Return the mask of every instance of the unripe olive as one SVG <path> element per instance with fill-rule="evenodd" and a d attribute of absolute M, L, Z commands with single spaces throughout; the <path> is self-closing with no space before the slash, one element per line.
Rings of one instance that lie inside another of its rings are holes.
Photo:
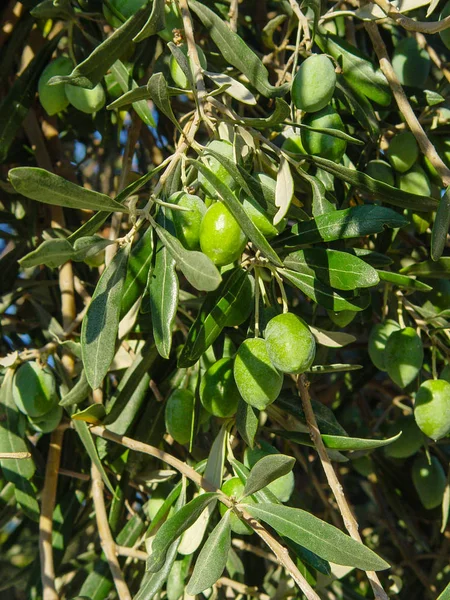
<path fill-rule="evenodd" d="M 294 154 L 303 155 L 307 154 L 307 153 L 303 146 L 301 135 L 294 134 L 287 138 L 283 143 L 281 149 L 285 150 Z"/>
<path fill-rule="evenodd" d="M 40 77 L 38 84 L 39 100 L 43 108 L 49 115 L 53 115 L 62 111 L 70 104 L 66 94 L 64 83 L 50 86 L 48 82 L 53 76 L 69 76 L 73 69 L 73 63 L 67 56 L 60 56 L 46 66 Z"/>
<path fill-rule="evenodd" d="M 265 338 L 267 350 L 270 359 L 276 368 L 285 373 L 302 373 L 307 370 L 311 366 L 315 356 L 316 346 L 315 339 L 305 322 L 300 318 L 292 313 L 285 313 L 272 318 L 267 325 L 265 332 Z"/>
<path fill-rule="evenodd" d="M 234 477 L 228 480 L 221 486 L 221 491 L 234 500 L 240 500 L 245 486 L 238 477 Z M 253 533 L 253 529 L 245 523 L 236 515 L 232 512 L 230 520 L 231 530 L 235 533 L 241 535 L 249 535 Z M 224 504 L 220 503 L 219 510 L 222 517 L 228 509 Z M 241 500 L 247 504 L 255 504 L 254 500 L 250 497 Z"/>
<path fill-rule="evenodd" d="M 395 48 L 392 59 L 392 65 L 397 76 L 401 84 L 412 87 L 423 87 L 429 75 L 431 63 L 428 52 L 424 49 L 419 47 L 418 43 L 414 37 L 409 37 L 400 41 Z"/>
<path fill-rule="evenodd" d="M 332 322 L 340 327 L 344 327 L 351 323 L 355 317 L 357 313 L 354 311 L 346 310 L 338 312 L 329 310 L 327 310 L 328 316 Z"/>
<path fill-rule="evenodd" d="M 447 28 L 439 32 L 439 35 L 442 41 L 447 48 L 450 49 L 450 32 L 449 28 Z M 440 20 L 444 19 L 450 15 L 450 1 L 448 1 L 445 5 L 442 11 L 440 16 Z"/>
<path fill-rule="evenodd" d="M 189 211 L 172 210 L 172 218 L 175 228 L 178 240 L 189 250 L 197 250 L 200 246 L 200 233 L 201 223 L 206 211 L 206 206 L 200 197 L 182 192 L 178 192 L 170 196 L 169 202 L 189 209 Z"/>
<path fill-rule="evenodd" d="M 337 162 L 341 160 L 346 150 L 347 144 L 345 140 L 329 135 L 309 130 L 303 128 L 301 131 L 301 139 L 305 149 L 308 154 L 316 155 Z M 345 127 L 339 114 L 332 107 L 328 106 L 318 112 L 312 114 L 308 114 L 302 124 L 312 127 L 323 128 L 330 128 L 345 131 Z"/>
<path fill-rule="evenodd" d="M 207 210 L 201 223 L 200 236 L 200 244 L 202 252 L 208 256 L 217 265 L 222 266 L 233 262 L 240 257 L 247 243 L 247 238 L 236 220 L 226 206 L 221 202 L 216 202 Z"/>
<path fill-rule="evenodd" d="M 387 152 L 388 159 L 395 170 L 400 173 L 404 173 L 410 169 L 416 161 L 419 155 L 419 149 L 415 137 L 411 132 L 407 131 L 394 136 L 390 142 Z"/>
<path fill-rule="evenodd" d="M 336 75 L 334 66 L 331 60 L 326 56 L 322 54 L 309 56 L 300 66 L 293 80 L 291 89 L 292 101 L 296 107 L 306 112 L 316 112 L 322 109 L 329 104 L 333 95 L 336 84 Z"/>
<path fill-rule="evenodd" d="M 430 196 L 432 192 L 430 181 L 423 168 L 416 163 L 409 171 L 398 176 L 398 187 L 404 191 L 413 194 Z"/>
<path fill-rule="evenodd" d="M 426 435 L 436 441 L 447 435 L 450 431 L 450 383 L 442 379 L 436 380 L 428 380 L 422 383 L 415 397 L 414 414 L 417 424 Z"/>
<path fill-rule="evenodd" d="M 268 485 L 267 489 L 275 495 L 280 502 L 287 502 L 292 494 L 295 483 L 293 472 L 292 471 L 275 480 Z M 253 449 L 247 448 L 244 454 L 244 463 L 248 468 L 252 468 L 263 457 L 273 454 L 279 454 L 278 450 L 263 440 L 260 444 L 261 448 L 254 447 Z"/>
<path fill-rule="evenodd" d="M 419 450 L 423 443 L 424 437 L 421 431 L 417 425 L 412 414 L 410 416 L 399 418 L 389 428 L 387 432 L 387 437 L 393 437 L 401 431 L 403 432 L 399 439 L 385 447 L 384 451 L 387 456 L 394 458 L 407 458 L 413 455 Z"/>
<path fill-rule="evenodd" d="M 404 388 L 412 382 L 417 376 L 422 366 L 423 360 L 423 345 L 421 340 L 414 329 L 410 327 L 393 332 L 389 337 L 386 344 L 386 369 L 390 377 L 399 387 Z"/>
<path fill-rule="evenodd" d="M 393 172 L 391 166 L 386 161 L 380 160 L 372 160 L 366 165 L 365 173 L 371 177 L 376 180 L 381 181 L 391 186 L 395 186 L 395 180 Z"/>
<path fill-rule="evenodd" d="M 43 369 L 36 361 L 28 361 L 19 366 L 14 375 L 13 384 L 13 397 L 18 409 L 27 416 L 34 418 L 43 416 L 56 406 L 58 402 L 55 379 L 52 373 L 47 367 Z"/>
<path fill-rule="evenodd" d="M 211 366 L 202 377 L 200 388 L 200 398 L 203 405 L 207 411 L 215 416 L 223 418 L 230 417 L 236 413 L 240 395 L 233 376 L 233 359 L 224 357 L 220 359 Z"/>
<path fill-rule="evenodd" d="M 259 338 L 249 338 L 241 344 L 236 355 L 234 363 L 234 377 L 239 391 L 244 401 L 258 409 L 263 410 L 277 398 L 281 390 L 283 382 L 283 376 L 274 366 L 270 360 L 264 339 Z"/>
<path fill-rule="evenodd" d="M 104 106 L 106 99 L 104 90 L 101 84 L 99 83 L 92 89 L 81 88 L 81 87 L 65 84 L 65 89 L 67 97 L 71 105 L 83 112 L 88 114 L 92 114 L 98 111 Z"/>
<path fill-rule="evenodd" d="M 171 394 L 166 402 L 165 417 L 166 428 L 168 432 L 174 440 L 181 444 L 185 444 L 190 441 L 191 431 L 194 414 L 194 395 L 189 389 L 176 389 Z"/>
<path fill-rule="evenodd" d="M 58 427 L 63 415 L 63 410 L 61 406 L 57 405 L 48 412 L 41 416 L 35 418 L 28 416 L 28 419 L 32 428 L 36 431 L 40 433 L 49 433 Z"/>
<path fill-rule="evenodd" d="M 250 196 L 242 192 L 242 203 L 243 207 L 253 223 L 267 239 L 273 238 L 274 237 L 283 230 L 286 224 L 286 220 L 283 220 L 275 227 L 271 219 L 261 205 Z"/>
<path fill-rule="evenodd" d="M 205 154 L 210 169 L 220 180 L 223 183 L 232 189 L 236 186 L 233 178 L 225 167 L 216 158 L 211 155 Z M 234 154 L 232 144 L 223 140 L 212 140 L 206 147 L 230 160 L 234 161 Z M 209 197 L 216 198 L 217 194 L 215 189 L 202 173 L 198 173 L 198 179 L 202 188 Z"/>
<path fill-rule="evenodd" d="M 400 329 L 399 324 L 392 320 L 388 320 L 383 323 L 377 324 L 373 326 L 370 332 L 368 342 L 368 351 L 372 362 L 380 371 L 387 371 L 385 351 L 387 341 L 391 333 Z"/>
<path fill-rule="evenodd" d="M 170 62 L 170 72 L 173 80 L 176 86 L 183 89 L 187 89 L 190 85 L 188 80 L 178 63 L 173 55 L 171 55 Z M 200 64 L 203 69 L 207 69 L 207 61 L 204 52 L 200 46 L 196 45 L 196 47 Z M 177 47 L 181 50 L 186 57 L 188 57 L 188 48 L 186 44 L 183 44 Z M 192 75 L 194 76 L 194 69 L 193 64 L 191 58 L 188 58 Z"/>
<path fill-rule="evenodd" d="M 421 502 L 425 508 L 429 510 L 439 506 L 442 502 L 446 484 L 446 478 L 445 473 L 437 457 L 431 456 L 431 464 L 429 464 L 425 455 L 419 455 L 415 460 L 412 467 L 412 480 Z"/>
<path fill-rule="evenodd" d="M 135 14 L 142 7 L 147 4 L 148 0 L 108 0 L 115 10 L 124 17 L 124 20 L 126 20 Z M 122 25 L 123 21 L 113 14 L 113 12 L 103 3 L 103 13 L 108 24 L 116 28 L 120 27 Z"/>

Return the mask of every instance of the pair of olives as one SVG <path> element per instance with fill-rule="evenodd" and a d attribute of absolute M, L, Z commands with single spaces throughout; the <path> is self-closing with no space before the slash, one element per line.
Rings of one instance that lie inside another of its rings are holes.
<path fill-rule="evenodd" d="M 59 113 L 70 105 L 81 111 L 88 114 L 93 114 L 102 108 L 106 101 L 105 91 L 100 83 L 96 85 L 93 89 L 87 89 L 63 83 L 53 85 L 49 85 L 49 80 L 55 76 L 66 76 L 70 75 L 73 69 L 73 64 L 70 58 L 64 56 L 60 56 L 46 66 L 40 77 L 38 84 L 39 99 L 41 104 L 44 109 L 50 116 Z"/>
<path fill-rule="evenodd" d="M 48 368 L 42 367 L 35 361 L 30 361 L 24 363 L 18 367 L 14 375 L 13 382 L 13 399 L 19 411 L 26 415 L 31 426 L 36 431 L 42 433 L 47 433 L 52 431 L 58 426 L 62 416 L 62 409 L 58 404 L 59 399 L 56 390 L 56 384 L 55 379 L 52 373 Z"/>
<path fill-rule="evenodd" d="M 370 332 L 368 344 L 369 355 L 373 363 L 379 370 L 386 371 L 392 380 L 401 388 L 407 387 L 418 375 L 422 366 L 424 354 L 422 341 L 413 328 L 409 327 L 401 329 L 396 321 L 388 320 L 384 323 L 375 325 Z"/>

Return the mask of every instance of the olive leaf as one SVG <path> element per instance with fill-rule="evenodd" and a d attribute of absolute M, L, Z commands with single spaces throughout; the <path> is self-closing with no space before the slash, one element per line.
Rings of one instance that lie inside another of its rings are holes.
<path fill-rule="evenodd" d="M 168 117 L 182 134 L 182 130 L 178 121 L 173 112 L 170 102 L 170 96 L 166 79 L 162 73 L 154 73 L 150 78 L 147 84 L 147 89 L 152 99 L 160 111 Z"/>
<path fill-rule="evenodd" d="M 255 413 L 255 411 L 251 405 L 241 399 L 239 401 L 236 416 L 236 427 L 239 433 L 245 442 L 250 448 L 254 448 L 254 441 L 258 426 L 258 418 Z"/>
<path fill-rule="evenodd" d="M 120 317 L 125 316 L 141 295 L 146 286 L 153 254 L 153 230 L 150 226 L 133 247 L 127 265 L 127 272 L 122 294 Z"/>
<path fill-rule="evenodd" d="M 287 213 L 294 194 L 294 184 L 290 168 L 289 163 L 285 157 L 281 154 L 280 161 L 280 166 L 277 175 L 275 195 L 275 204 L 278 210 L 273 220 L 273 224 L 276 225 L 280 223 Z"/>
<path fill-rule="evenodd" d="M 282 454 L 274 454 L 263 457 L 255 463 L 248 476 L 242 495 L 242 497 L 250 496 L 261 489 L 265 487 L 271 482 L 288 473 L 293 469 L 295 462 L 295 458 Z"/>
<path fill-rule="evenodd" d="M 389 271 L 386 271 L 378 269 L 377 272 L 381 280 L 395 285 L 402 288 L 410 290 L 415 290 L 424 292 L 428 292 L 432 290 L 432 287 L 411 277 Z"/>
<path fill-rule="evenodd" d="M 134 36 L 133 42 L 137 43 L 155 34 L 164 29 L 165 25 L 165 0 L 154 0 L 153 2 L 151 14 L 149 16 L 147 21 L 139 32 Z"/>
<path fill-rule="evenodd" d="M 127 68 L 120 60 L 116 60 L 111 66 L 111 72 L 120 87 L 125 94 L 129 91 L 129 87 L 131 86 L 131 91 L 139 89 L 137 83 L 131 78 Z M 146 100 L 144 99 L 139 99 L 132 102 L 132 106 L 144 123 L 153 127 L 157 127 L 151 111 Z"/>
<path fill-rule="evenodd" d="M 341 436 L 347 436 L 347 433 L 337 420 L 332 410 L 320 402 L 311 399 L 313 409 L 318 425 L 320 431 L 327 434 Z M 305 425 L 307 423 L 303 408 L 298 396 L 282 391 L 275 404 L 287 412 Z"/>
<path fill-rule="evenodd" d="M 288 104 L 281 98 L 275 98 L 275 108 L 273 113 L 268 118 L 248 117 L 240 117 L 237 122 L 245 126 L 254 128 L 255 129 L 268 129 L 280 124 L 288 119 L 290 115 L 290 109 Z"/>
<path fill-rule="evenodd" d="M 401 273 L 404 274 L 416 276 L 416 275 L 428 278 L 439 278 L 448 279 L 450 274 L 450 257 L 442 257 L 437 260 L 429 260 L 409 265 L 401 269 Z"/>
<path fill-rule="evenodd" d="M 384 439 L 370 439 L 356 438 L 326 434 L 321 434 L 322 439 L 326 448 L 335 450 L 344 451 L 374 450 L 391 444 L 401 437 L 402 432 L 390 438 Z M 305 433 L 292 431 L 277 430 L 273 432 L 283 438 L 299 444 L 314 447 L 314 444 L 310 437 L 309 433 Z"/>
<path fill-rule="evenodd" d="M 91 389 L 87 379 L 84 369 L 81 373 L 79 378 L 75 385 L 63 396 L 59 403 L 62 407 L 76 405 L 84 401 L 87 397 Z"/>
<path fill-rule="evenodd" d="M 49 240 L 46 240 L 39 245 L 38 248 L 27 254 L 19 260 L 21 267 L 25 268 L 29 268 L 40 265 L 45 265 L 51 268 L 55 268 L 63 264 L 72 258 L 74 253 L 73 247 L 67 239 L 53 239 Z"/>
<path fill-rule="evenodd" d="M 257 103 L 256 99 L 252 93 L 241 83 L 225 73 L 215 73 L 207 70 L 203 70 L 203 74 L 213 81 L 214 84 L 219 88 L 226 85 L 225 93 L 239 101 L 245 104 L 252 105 L 256 105 Z"/>
<path fill-rule="evenodd" d="M 440 199 L 432 229 L 431 244 L 431 256 L 432 260 L 437 261 L 440 259 L 444 250 L 450 225 L 450 187 L 448 187 L 443 195 Z"/>

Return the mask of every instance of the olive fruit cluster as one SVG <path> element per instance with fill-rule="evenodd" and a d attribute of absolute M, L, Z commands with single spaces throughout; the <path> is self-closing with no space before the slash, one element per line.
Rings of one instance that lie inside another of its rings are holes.
<path fill-rule="evenodd" d="M 55 85 L 49 85 L 49 80 L 55 76 L 69 76 L 73 69 L 73 64 L 70 58 L 64 56 L 60 56 L 47 65 L 40 77 L 38 84 L 39 99 L 42 106 L 49 115 L 53 115 L 58 113 L 65 109 L 70 104 L 80 111 L 89 114 L 93 114 L 102 108 L 106 101 L 105 91 L 100 83 L 96 85 L 93 89 L 87 89 L 63 83 L 59 83 Z"/>
<path fill-rule="evenodd" d="M 404 388 L 410 384 L 418 375 L 422 366 L 424 354 L 422 341 L 413 328 L 409 327 L 402 328 L 395 322 L 390 319 L 383 323 L 375 325 L 370 332 L 368 346 L 369 355 L 373 363 L 379 370 L 386 371 L 390 377 L 399 387 Z"/>
<path fill-rule="evenodd" d="M 41 367 L 36 361 L 30 361 L 24 363 L 18 367 L 14 375 L 13 382 L 13 398 L 17 407 L 23 414 L 27 416 L 29 423 L 34 430 L 41 433 L 47 433 L 53 431 L 58 425 L 62 417 L 62 409 L 58 404 L 58 396 L 56 390 L 56 383 L 52 372 L 47 367 Z"/>

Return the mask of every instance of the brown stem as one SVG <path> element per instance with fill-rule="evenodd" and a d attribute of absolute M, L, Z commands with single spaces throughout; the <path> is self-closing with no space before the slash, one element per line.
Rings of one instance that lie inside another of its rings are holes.
<path fill-rule="evenodd" d="M 309 392 L 309 383 L 304 375 L 297 376 L 297 384 L 311 437 L 317 451 L 329 485 L 334 495 L 343 519 L 345 526 L 351 537 L 362 544 L 362 540 L 358 530 L 358 524 L 354 516 L 346 498 L 342 486 L 337 477 L 322 439 L 315 415 L 312 408 Z M 371 571 L 366 571 L 367 576 L 373 589 L 374 595 L 377 600 L 388 600 L 388 597 L 381 584 L 375 572 Z"/>
<path fill-rule="evenodd" d="M 414 32 L 422 32 L 428 34 L 434 34 L 444 30 L 450 27 L 450 16 L 436 22 L 429 22 L 417 21 L 411 18 L 405 16 L 392 4 L 387 0 L 373 0 L 385 13 L 389 17 L 406 30 Z"/>
<path fill-rule="evenodd" d="M 41 496 L 41 509 L 39 523 L 39 547 L 41 574 L 41 578 L 43 589 L 43 600 L 58 600 L 59 596 L 56 590 L 55 583 L 55 576 L 52 546 L 53 512 L 55 504 L 58 476 L 61 454 L 62 444 L 65 427 L 59 427 L 52 432 L 50 442 L 47 460 L 44 485 Z"/>

